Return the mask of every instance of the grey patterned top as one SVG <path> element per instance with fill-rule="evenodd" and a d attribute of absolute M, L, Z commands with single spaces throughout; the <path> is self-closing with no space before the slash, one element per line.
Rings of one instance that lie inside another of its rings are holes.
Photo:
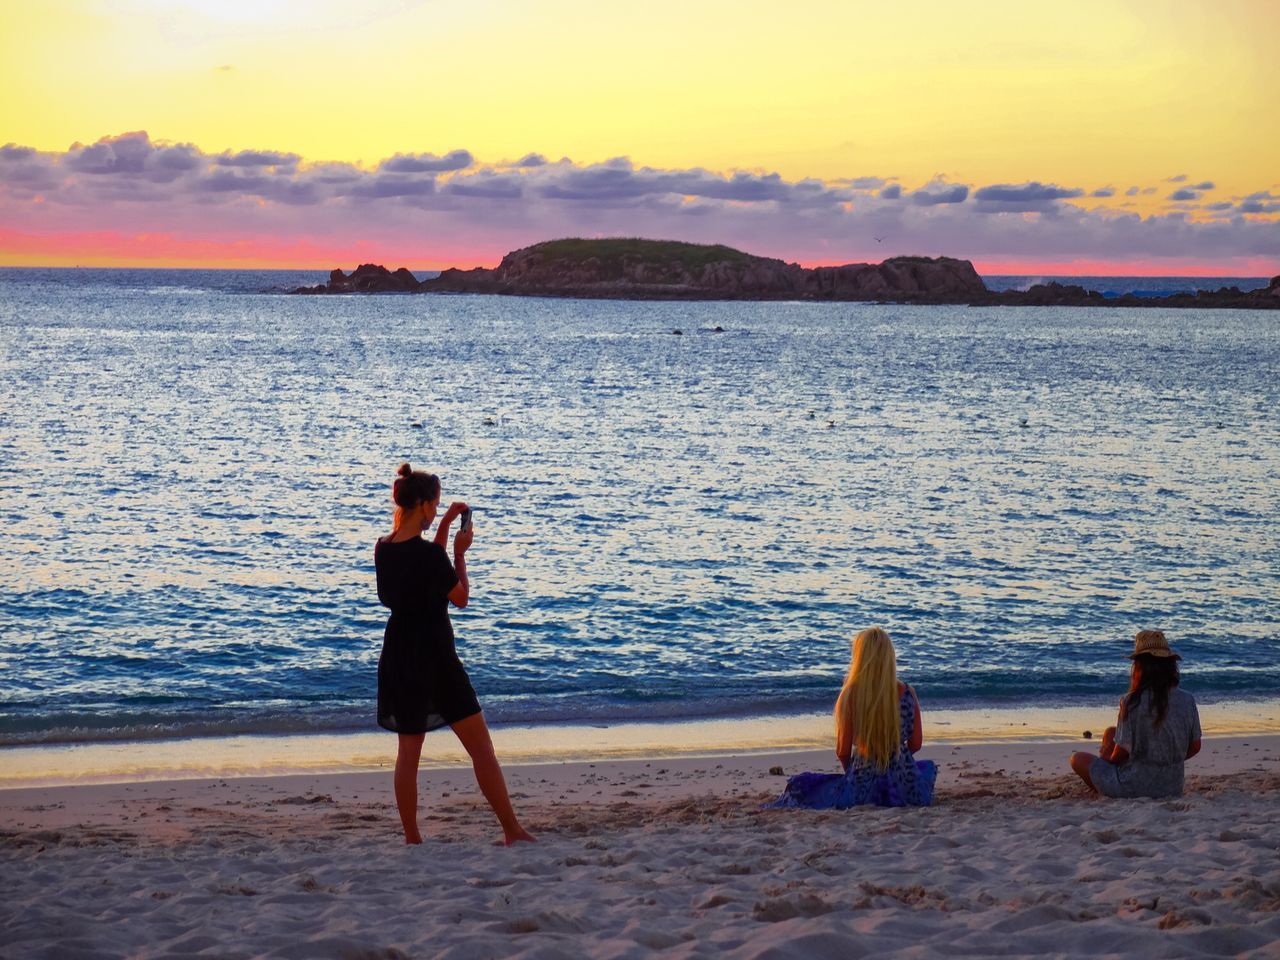
<path fill-rule="evenodd" d="M 1115 742 L 1130 754 L 1123 764 L 1106 764 L 1112 771 L 1102 770 L 1102 782 L 1094 784 L 1106 795 L 1125 797 L 1158 797 L 1180 795 L 1183 789 L 1185 757 L 1191 743 L 1202 736 L 1196 703 L 1192 695 L 1176 687 L 1170 693 L 1167 713 L 1162 724 L 1156 728 L 1154 706 L 1148 693 L 1139 705 L 1118 721 Z M 1114 778 L 1109 775 L 1114 770 Z"/>

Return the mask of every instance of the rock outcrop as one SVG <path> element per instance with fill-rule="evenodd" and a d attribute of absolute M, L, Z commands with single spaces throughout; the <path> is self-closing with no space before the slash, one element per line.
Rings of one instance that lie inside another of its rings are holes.
<path fill-rule="evenodd" d="M 853 264 L 809 269 L 777 259 L 753 256 L 724 246 L 708 246 L 662 241 L 618 240 L 562 240 L 539 244 L 509 253 L 495 269 L 445 270 L 437 279 L 423 281 L 423 292 L 477 292 L 505 294 L 635 299 L 804 299 L 950 302 L 988 293 L 970 262 L 948 258 L 899 257 L 877 264 Z"/>
<path fill-rule="evenodd" d="M 349 276 L 340 269 L 332 270 L 327 284 L 298 288 L 292 292 L 299 294 L 385 293 L 420 293 L 421 284 L 409 270 L 402 267 L 393 272 L 380 265 L 372 264 L 362 264 Z"/>
<path fill-rule="evenodd" d="M 974 305 L 1037 306 L 1080 306 L 1153 308 L 1280 309 L 1280 275 L 1271 279 L 1268 287 L 1244 292 L 1236 287 L 1224 287 L 1214 291 L 1205 290 L 1161 296 L 1138 296 L 1131 294 L 1108 297 L 1077 285 L 1065 285 L 1054 282 L 1035 285 L 1024 291 L 991 292 L 988 296 L 969 301 Z"/>
<path fill-rule="evenodd" d="M 1243 292 L 1233 287 L 1165 297 L 1108 297 L 1076 285 L 1040 284 L 1023 291 L 989 291 L 969 261 L 945 257 L 895 257 L 878 264 L 857 263 L 830 267 L 806 268 L 777 259 L 754 256 L 725 246 L 635 239 L 568 239 L 540 243 L 508 253 L 496 268 L 448 269 L 435 278 L 420 282 L 404 267 L 392 272 L 379 265 L 363 264 L 350 275 L 335 268 L 327 284 L 295 289 L 298 294 L 369 293 L 466 293 L 587 298 L 691 300 L 795 300 L 876 301 L 904 303 L 1033 306 L 1280 308 L 1280 276 L 1265 289 Z"/>

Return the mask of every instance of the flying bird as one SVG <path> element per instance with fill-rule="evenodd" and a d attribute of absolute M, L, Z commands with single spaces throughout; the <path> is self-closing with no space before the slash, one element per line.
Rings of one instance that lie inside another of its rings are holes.
<path fill-rule="evenodd" d="M 876 237 L 873 236 L 873 239 L 878 243 L 882 243 L 884 238 Z"/>

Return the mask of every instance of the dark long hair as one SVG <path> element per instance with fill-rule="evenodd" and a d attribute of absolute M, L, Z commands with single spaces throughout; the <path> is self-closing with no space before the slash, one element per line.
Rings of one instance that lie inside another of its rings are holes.
<path fill-rule="evenodd" d="M 1177 661 L 1174 657 L 1160 657 L 1150 654 L 1140 654 L 1134 659 L 1130 689 L 1123 702 L 1122 715 L 1126 718 L 1132 710 L 1139 706 L 1146 694 L 1150 693 L 1155 712 L 1155 727 L 1160 727 L 1167 713 L 1170 691 L 1179 685 L 1180 677 Z"/>

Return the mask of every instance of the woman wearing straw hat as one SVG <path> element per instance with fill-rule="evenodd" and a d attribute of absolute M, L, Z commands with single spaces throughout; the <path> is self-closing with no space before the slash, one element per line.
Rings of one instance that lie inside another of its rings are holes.
<path fill-rule="evenodd" d="M 1158 630 L 1144 630 L 1136 633 L 1129 692 L 1120 701 L 1117 726 L 1105 730 L 1099 755 L 1079 751 L 1071 757 L 1071 768 L 1094 790 L 1108 797 L 1165 797 L 1181 795 L 1184 785 L 1184 762 L 1197 754 L 1201 746 L 1201 731 L 1195 698 L 1179 688 L 1178 654 L 1171 650 L 1164 634 Z"/>

